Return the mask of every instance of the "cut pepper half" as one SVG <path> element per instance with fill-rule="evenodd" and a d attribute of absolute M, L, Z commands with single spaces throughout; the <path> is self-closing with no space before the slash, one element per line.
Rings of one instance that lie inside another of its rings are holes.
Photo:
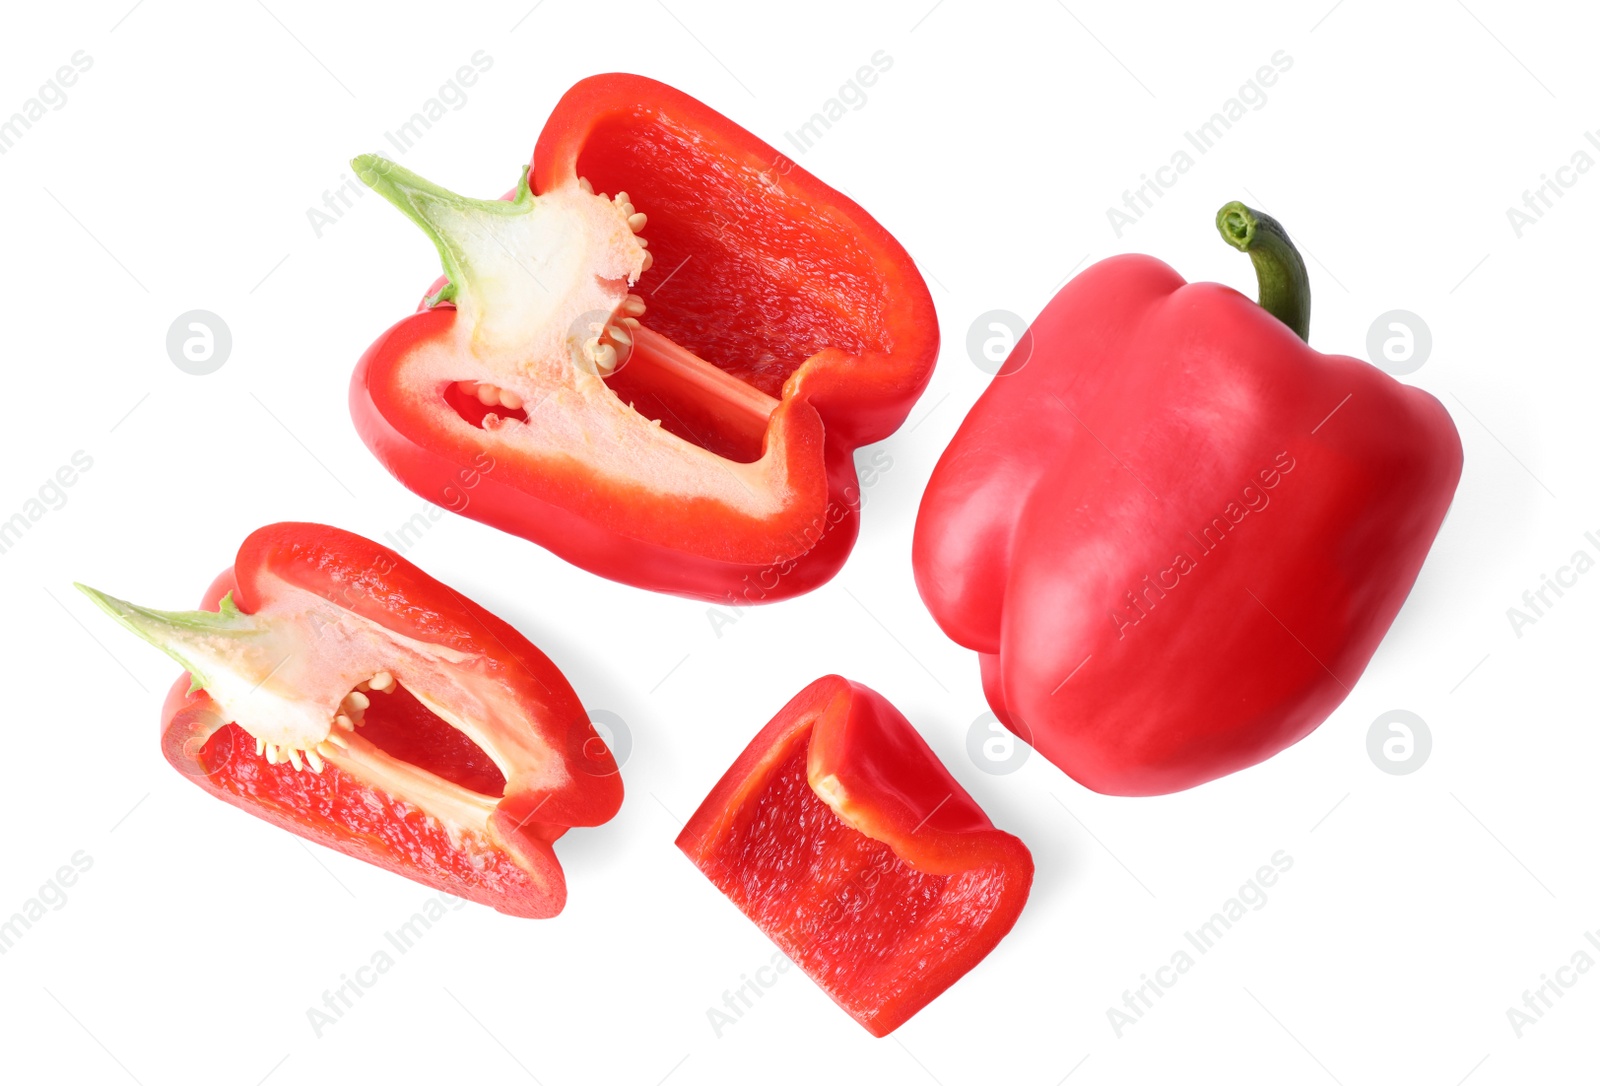
<path fill-rule="evenodd" d="M 376 155 L 355 159 L 357 174 L 419 225 L 435 244 L 446 272 L 417 313 L 388 330 L 363 356 L 352 379 L 351 410 L 362 437 L 399 481 L 430 500 L 539 543 L 578 566 L 625 583 L 731 604 L 780 599 L 820 585 L 841 566 L 856 537 L 859 498 L 852 451 L 897 429 L 930 378 L 938 343 L 935 313 L 925 285 L 903 248 L 861 208 L 737 125 L 679 91 L 640 76 L 606 74 L 581 81 L 560 100 L 538 141 L 534 162 L 506 200 L 459 197 Z"/>
<path fill-rule="evenodd" d="M 281 523 L 258 529 L 243 542 L 234 565 L 215 580 L 197 612 L 154 611 L 78 586 L 110 616 L 181 663 L 189 674 L 172 689 L 163 708 L 162 750 L 169 763 L 216 797 L 296 834 L 453 894 L 523 917 L 553 917 L 564 905 L 567 887 L 551 843 L 570 827 L 599 825 L 619 810 L 623 790 L 615 762 L 560 670 L 515 629 L 389 550 L 350 532 L 315 524 Z"/>
<path fill-rule="evenodd" d="M 1012 927 L 1031 889 L 1032 856 L 1018 838 L 997 829 L 895 707 L 875 691 L 837 676 L 826 676 L 805 688 L 763 728 L 703 802 L 677 839 L 678 846 L 709 879 L 845 1010 L 876 1037 L 890 1033 L 981 961 Z"/>

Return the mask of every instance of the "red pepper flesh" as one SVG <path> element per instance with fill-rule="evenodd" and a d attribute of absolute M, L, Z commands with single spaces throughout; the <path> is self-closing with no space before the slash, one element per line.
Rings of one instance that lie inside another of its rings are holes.
<path fill-rule="evenodd" d="M 233 566 L 214 581 L 197 612 L 156 612 L 84 589 L 112 617 L 191 669 L 172 689 L 163 707 L 162 750 L 169 763 L 212 795 L 298 835 L 441 890 L 522 917 L 552 917 L 564 906 L 567 885 L 551 844 L 570 827 L 603 824 L 619 810 L 623 789 L 615 762 L 559 669 L 514 628 L 389 550 L 349 532 L 316 524 L 279 523 L 255 531 L 243 542 Z"/>
<path fill-rule="evenodd" d="M 946 634 L 979 653 L 987 700 L 1004 722 L 1077 781 L 1104 794 L 1147 795 L 1181 790 L 1255 764 L 1305 737 L 1337 707 L 1358 679 L 1406 598 L 1451 502 L 1463 466 L 1460 438 L 1441 403 L 1359 359 L 1315 353 L 1302 339 L 1310 319 L 1303 267 L 1275 222 L 1231 204 L 1218 217 L 1226 238 L 1250 252 L 1262 276 L 1262 304 L 1217 283 L 1187 284 L 1167 265 L 1144 255 L 1115 256 L 1088 268 L 1054 297 L 973 408 L 934 469 L 919 510 L 912 553 L 920 594 Z"/>
<path fill-rule="evenodd" d="M 359 433 L 393 475 L 429 500 L 523 537 L 596 574 L 639 586 L 725 603 L 767 602 L 807 591 L 834 575 L 854 545 L 860 501 L 852 451 L 887 437 L 900 425 L 930 378 L 939 340 L 927 288 L 902 247 L 861 208 L 734 123 L 681 92 L 640 76 L 614 74 L 585 78 L 560 99 L 538 140 L 532 169 L 509 202 L 465 200 L 373 155 L 355 161 L 358 174 L 425 228 L 441 251 L 448 278 L 418 312 L 391 328 L 363 356 L 352 379 L 350 404 Z"/>
<path fill-rule="evenodd" d="M 881 694 L 837 676 L 826 676 L 803 689 L 757 735 L 687 823 L 676 843 L 704 874 L 847 1012 L 877 1037 L 890 1033 L 981 961 L 1013 926 L 1032 886 L 1031 854 L 1016 837 L 998 830 L 900 713 Z"/>

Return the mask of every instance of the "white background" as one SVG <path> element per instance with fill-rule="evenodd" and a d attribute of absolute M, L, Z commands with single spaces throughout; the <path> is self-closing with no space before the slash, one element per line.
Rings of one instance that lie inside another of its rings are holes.
<path fill-rule="evenodd" d="M 1594 650 L 1600 574 L 1589 574 L 1518 638 L 1505 613 L 1597 530 L 1593 261 L 1600 172 L 1587 175 L 1518 239 L 1505 210 L 1578 151 L 1596 116 L 1595 22 L 1572 6 L 1473 1 L 1214 4 L 995 2 L 623 3 L 335 4 L 119 2 L 15 6 L 0 45 L 0 118 L 19 106 L 80 48 L 94 65 L 0 160 L 6 227 L 6 428 L 0 519 L 16 512 L 77 449 L 94 465 L 0 562 L 0 610 L 9 620 L 0 917 L 19 907 L 81 849 L 93 867 L 0 960 L 0 1053 L 8 1078 L 157 1084 L 476 1080 L 545 1083 L 935 1082 L 1522 1083 L 1592 1077 L 1600 971 L 1586 975 L 1519 1039 L 1506 1014 L 1599 930 Z M 927 275 L 946 341 L 931 387 L 886 449 L 894 465 L 868 493 L 861 541 L 838 579 L 807 597 L 747 612 L 717 637 L 704 606 L 599 581 L 515 537 L 448 515 L 407 556 L 514 622 L 561 665 L 587 704 L 624 717 L 634 741 L 620 816 L 559 843 L 572 897 L 558 920 L 517 921 L 473 905 L 451 913 L 319 1039 L 305 1014 L 433 895 L 423 887 L 298 840 L 209 798 L 161 760 L 157 707 L 176 670 L 70 590 L 74 578 L 153 606 L 189 607 L 251 529 L 278 519 L 322 520 L 380 539 L 423 507 L 367 454 L 346 413 L 353 361 L 439 270 L 416 228 L 370 194 L 317 239 L 305 213 L 480 49 L 494 66 L 403 161 L 465 194 L 508 189 L 556 98 L 579 77 L 608 69 L 645 72 L 698 96 L 856 198 L 905 243 Z M 1467 462 L 1457 501 L 1405 609 L 1349 700 L 1308 740 L 1264 765 L 1175 797 L 1129 800 L 1092 795 L 1037 757 L 1009 777 L 983 773 L 965 754 L 968 728 L 984 709 L 974 656 L 943 638 L 918 601 L 907 556 L 915 507 L 935 459 L 987 381 L 964 347 L 972 319 L 996 307 L 1031 318 L 1075 268 L 1121 250 L 1156 253 L 1188 277 L 1251 287 L 1249 263 L 1214 236 L 1214 209 L 1237 197 L 1276 214 L 1312 257 L 1314 347 L 1361 356 L 1374 317 L 1400 307 L 1426 319 L 1434 353 L 1408 381 L 1439 395 L 1460 426 Z M 1038 882 L 1016 929 L 988 960 L 886 1041 L 871 1038 L 794 970 L 719 1038 L 706 1014 L 774 951 L 672 846 L 680 824 L 755 731 L 800 686 L 831 670 L 870 684 L 897 702 L 995 820 L 1034 850 Z M 1120 1038 L 1106 1014 L 1279 849 L 1295 861 L 1268 899 Z M 1280 49 L 1294 67 L 1147 215 L 1118 239 L 1105 214 Z M 1366 753 L 1368 726 L 1392 708 L 1420 713 L 1435 739 L 1431 760 L 1410 777 L 1381 773 Z M 214 311 L 232 328 L 232 356 L 209 377 L 180 373 L 164 349 L 169 323 L 194 308 Z M 894 61 L 866 99 L 803 155 L 784 140 L 880 49 Z"/>

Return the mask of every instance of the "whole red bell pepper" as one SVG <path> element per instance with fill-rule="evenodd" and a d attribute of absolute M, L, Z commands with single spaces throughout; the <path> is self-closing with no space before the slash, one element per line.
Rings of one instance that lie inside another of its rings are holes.
<path fill-rule="evenodd" d="M 1459 436 L 1440 402 L 1356 358 L 1320 354 L 1308 348 L 1309 290 L 1304 264 L 1275 220 L 1232 203 L 1217 216 L 1223 238 L 1251 256 L 1260 280 L 1260 303 L 1217 283 L 1186 284 L 1170 267 L 1146 255 L 1119 255 L 1090 267 L 1055 295 L 973 408 L 935 468 L 920 507 L 914 538 L 914 573 L 924 601 L 948 636 L 980 653 L 985 692 L 998 717 L 1071 776 L 1098 792 L 1142 796 L 1184 789 L 1259 762 L 1306 736 L 1345 699 L 1408 595 L 1455 492 L 1463 463 Z"/>
<path fill-rule="evenodd" d="M 567 885 L 551 844 L 570 827 L 603 824 L 619 810 L 623 790 L 615 761 L 558 668 L 514 628 L 389 550 L 346 531 L 315 524 L 279 523 L 257 530 L 243 542 L 233 566 L 215 580 L 197 612 L 157 612 L 78 586 L 118 622 L 178 660 L 189 673 L 173 687 L 163 708 L 162 751 L 170 764 L 214 796 L 293 833 L 446 892 L 522 917 L 553 917 L 564 905 Z"/>
<path fill-rule="evenodd" d="M 428 499 L 535 542 L 591 572 L 634 585 L 730 604 L 776 600 L 811 589 L 836 573 L 854 543 L 860 504 L 852 450 L 892 434 L 928 382 L 939 345 L 934 311 L 925 285 L 905 250 L 864 210 L 731 121 L 677 90 L 643 77 L 617 74 L 585 78 L 560 99 L 536 144 L 534 163 L 507 201 L 459 197 L 376 155 L 354 160 L 358 175 L 421 226 L 438 248 L 447 277 L 415 313 L 384 333 L 359 361 L 349 397 L 358 432 L 386 467 L 404 484 Z"/>
<path fill-rule="evenodd" d="M 876 1037 L 890 1033 L 981 961 L 1013 926 L 1030 890 L 1034 863 L 1019 839 L 996 828 L 901 714 L 881 694 L 837 676 L 827 676 L 807 686 L 760 731 L 687 823 L 676 843 L 704 874 L 849 1014 Z"/>

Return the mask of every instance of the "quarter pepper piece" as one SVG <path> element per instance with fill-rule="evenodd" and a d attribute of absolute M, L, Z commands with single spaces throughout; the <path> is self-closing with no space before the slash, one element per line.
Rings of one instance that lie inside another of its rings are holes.
<path fill-rule="evenodd" d="M 1027 897 L 1034 876 L 1031 855 L 1019 839 L 996 828 L 905 719 L 881 694 L 837 676 L 826 676 L 800 691 L 758 734 L 715 787 L 678 836 L 677 845 L 713 883 L 846 1011 L 876 1037 L 894 1030 L 980 962 L 1012 927 Z"/>
<path fill-rule="evenodd" d="M 113 618 L 181 663 L 189 673 L 173 687 L 163 708 L 162 751 L 170 764 L 211 794 L 283 829 L 438 889 L 522 917 L 551 917 L 563 909 L 567 885 L 551 844 L 572 826 L 594 826 L 609 820 L 621 806 L 622 786 L 615 762 L 560 670 L 514 628 L 389 550 L 352 533 L 316 524 L 282 523 L 260 528 L 243 542 L 233 566 L 215 580 L 197 612 L 157 612 L 77 586 Z"/>
<path fill-rule="evenodd" d="M 1320 354 L 1306 346 L 1311 301 L 1305 267 L 1280 225 L 1236 202 L 1218 212 L 1223 239 L 1250 255 L 1260 282 L 1260 303 L 1217 283 L 1187 284 L 1167 265 L 1143 255 L 1114 256 L 1082 272 L 1047 305 L 966 418 L 933 472 L 919 510 L 913 545 L 915 576 L 924 601 L 949 637 L 979 652 L 986 695 L 1001 720 L 1079 782 L 1101 793 L 1144 796 L 1181 790 L 1255 764 L 1305 737 L 1339 705 L 1362 673 L 1405 600 L 1451 503 L 1462 469 L 1462 443 L 1438 400 L 1355 358 Z"/>
<path fill-rule="evenodd" d="M 416 313 L 391 328 L 361 357 L 349 398 L 358 433 L 393 475 L 423 497 L 530 540 L 597 574 L 630 584 L 728 604 L 777 600 L 809 590 L 835 574 L 854 543 L 860 503 L 852 450 L 887 437 L 899 426 L 931 376 L 938 345 L 936 318 L 926 287 L 904 249 L 862 209 L 729 120 L 675 89 L 639 76 L 616 74 L 586 78 L 561 98 L 537 142 L 533 163 L 507 200 L 459 197 L 374 154 L 354 159 L 356 174 L 418 224 L 436 245 L 446 273 Z"/>

